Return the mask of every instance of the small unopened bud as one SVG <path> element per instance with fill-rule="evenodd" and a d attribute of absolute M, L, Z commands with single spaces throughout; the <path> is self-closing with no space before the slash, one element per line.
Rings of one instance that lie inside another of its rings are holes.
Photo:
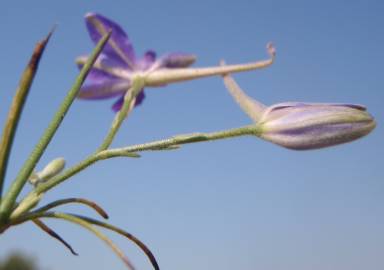
<path fill-rule="evenodd" d="M 346 104 L 296 103 L 295 102 L 277 104 L 267 108 L 264 112 L 260 120 L 257 124 L 260 131 L 259 137 L 271 142 L 290 149 L 299 150 L 304 150 L 322 148 L 352 141 L 366 135 L 375 128 L 376 124 L 372 116 L 366 112 L 366 108 L 360 105 Z"/>
<path fill-rule="evenodd" d="M 51 162 L 46 165 L 42 171 L 33 173 L 29 179 L 29 182 L 34 185 L 44 182 L 56 175 L 58 174 L 64 169 L 65 165 L 65 159 L 63 158 L 58 158 L 51 161 Z"/>
<path fill-rule="evenodd" d="M 192 54 L 178 53 L 169 53 L 161 58 L 160 61 L 160 65 L 161 67 L 172 68 L 177 68 L 188 67 L 193 64 L 196 60 L 196 56 Z"/>

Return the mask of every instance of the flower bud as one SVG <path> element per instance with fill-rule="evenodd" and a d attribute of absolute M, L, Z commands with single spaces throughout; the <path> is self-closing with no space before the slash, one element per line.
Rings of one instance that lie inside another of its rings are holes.
<path fill-rule="evenodd" d="M 348 104 L 301 103 L 295 102 L 288 102 L 274 105 L 266 109 L 263 113 L 260 120 L 257 124 L 260 131 L 259 137 L 271 142 L 290 149 L 299 150 L 305 150 L 321 148 L 348 142 L 357 139 L 366 135 L 375 128 L 376 124 L 372 116 L 366 112 L 366 108 L 360 105 Z"/>
<path fill-rule="evenodd" d="M 29 181 L 32 185 L 36 186 L 38 184 L 46 181 L 58 174 L 64 169 L 65 165 L 65 159 L 63 158 L 56 158 L 46 165 L 43 170 L 39 172 L 35 172 L 30 176 Z"/>
<path fill-rule="evenodd" d="M 56 158 L 46 165 L 46 167 L 40 172 L 39 173 L 40 178 L 45 180 L 50 178 L 56 175 L 62 171 L 64 169 L 65 165 L 65 159 L 63 158 Z"/>
<path fill-rule="evenodd" d="M 196 60 L 196 56 L 192 54 L 180 53 L 170 53 L 168 54 L 163 56 L 160 60 L 160 67 L 173 68 L 179 68 L 188 67 L 193 64 Z"/>

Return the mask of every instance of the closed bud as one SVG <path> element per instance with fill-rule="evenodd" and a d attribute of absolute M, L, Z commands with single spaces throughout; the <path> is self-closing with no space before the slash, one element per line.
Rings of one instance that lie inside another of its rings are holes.
<path fill-rule="evenodd" d="M 376 124 L 372 116 L 366 110 L 366 108 L 360 105 L 346 104 L 299 103 L 295 102 L 288 102 L 274 105 L 266 109 L 263 113 L 257 125 L 260 132 L 259 137 L 271 142 L 290 149 L 299 150 L 305 150 L 321 148 L 335 145 L 352 141 L 366 135 L 375 128 Z"/>
<path fill-rule="evenodd" d="M 65 159 L 63 158 L 56 158 L 47 164 L 42 171 L 33 173 L 30 177 L 29 180 L 30 183 L 36 186 L 38 184 L 46 181 L 58 174 L 64 169 L 65 165 Z"/>
<path fill-rule="evenodd" d="M 63 158 L 56 158 L 46 165 L 46 167 L 40 172 L 39 173 L 40 178 L 45 180 L 50 178 L 56 175 L 62 171 L 64 169 L 65 165 L 65 159 Z"/>
<path fill-rule="evenodd" d="M 192 54 L 180 53 L 169 53 L 161 58 L 159 62 L 160 66 L 160 67 L 173 68 L 179 68 L 188 67 L 193 64 L 196 60 L 196 56 Z"/>

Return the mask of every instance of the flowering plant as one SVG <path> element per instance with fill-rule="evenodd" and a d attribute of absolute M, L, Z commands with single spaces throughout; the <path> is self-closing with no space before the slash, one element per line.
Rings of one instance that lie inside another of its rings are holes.
<path fill-rule="evenodd" d="M 185 144 L 216 140 L 246 135 L 258 137 L 289 149 L 305 150 L 322 148 L 352 141 L 368 134 L 375 126 L 375 121 L 363 106 L 351 104 L 318 104 L 303 102 L 285 102 L 268 107 L 250 97 L 241 90 L 230 74 L 268 67 L 274 62 L 276 53 L 271 43 L 267 44 L 268 60 L 235 65 L 221 65 L 213 67 L 191 68 L 196 59 L 194 55 L 179 52 L 167 54 L 158 58 L 153 50 L 148 50 L 142 58 L 137 58 L 132 45 L 127 35 L 118 24 L 99 14 L 91 13 L 86 15 L 86 24 L 92 40 L 97 44 L 91 55 L 79 57 L 76 61 L 81 70 L 74 84 L 63 101 L 48 127 L 16 177 L 9 186 L 6 192 L 3 192 L 8 161 L 19 120 L 41 57 L 52 33 L 36 45 L 34 52 L 22 76 L 8 115 L 3 131 L 0 154 L 0 232 L 4 233 L 10 228 L 19 224 L 30 221 L 66 246 L 73 254 L 77 254 L 70 245 L 41 220 L 47 218 L 54 218 L 68 221 L 85 228 L 107 243 L 129 268 L 134 269 L 133 265 L 118 247 L 97 228 L 102 227 L 122 235 L 135 243 L 147 256 L 155 269 L 160 269 L 157 261 L 148 247 L 137 238 L 124 230 L 105 222 L 84 216 L 54 211 L 56 207 L 71 203 L 83 204 L 92 208 L 103 218 L 108 218 L 107 213 L 93 201 L 81 198 L 70 198 L 60 199 L 40 207 L 39 202 L 47 192 L 98 161 L 119 157 L 139 158 L 142 151 L 157 151 L 178 149 Z M 177 135 L 166 139 L 118 148 L 110 147 L 123 122 L 134 108 L 144 101 L 144 87 L 162 87 L 170 84 L 217 75 L 222 76 L 225 84 L 234 99 L 253 121 L 249 125 L 222 131 Z M 97 150 L 79 163 L 67 169 L 63 158 L 54 159 L 40 171 L 36 171 L 36 166 L 73 102 L 76 98 L 94 100 L 112 98 L 119 97 L 112 107 L 116 114 L 110 128 Z M 21 199 L 20 193 L 28 182 L 33 186 L 33 190 Z"/>

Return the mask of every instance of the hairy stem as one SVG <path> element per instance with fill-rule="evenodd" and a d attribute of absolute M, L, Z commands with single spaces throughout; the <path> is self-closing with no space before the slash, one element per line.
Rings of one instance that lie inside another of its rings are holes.
<path fill-rule="evenodd" d="M 111 144 L 121 125 L 131 111 L 134 107 L 137 95 L 142 91 L 144 84 L 144 79 L 138 76 L 132 79 L 132 86 L 126 93 L 124 97 L 124 103 L 120 111 L 116 115 L 111 127 L 107 135 L 97 152 L 107 149 Z"/>
<path fill-rule="evenodd" d="M 131 146 L 122 148 L 105 150 L 90 156 L 76 165 L 66 170 L 62 173 L 52 178 L 48 181 L 37 186 L 35 190 L 30 193 L 23 201 L 30 197 L 36 196 L 49 190 L 89 166 L 100 160 L 108 159 L 118 157 L 126 156 L 130 157 L 137 152 L 162 150 L 167 149 L 171 149 L 176 146 L 184 144 L 194 143 L 208 141 L 223 139 L 232 137 L 250 135 L 258 135 L 258 128 L 254 125 L 244 126 L 244 127 L 216 132 L 206 133 L 196 133 L 173 136 L 167 139 L 141 144 Z"/>

